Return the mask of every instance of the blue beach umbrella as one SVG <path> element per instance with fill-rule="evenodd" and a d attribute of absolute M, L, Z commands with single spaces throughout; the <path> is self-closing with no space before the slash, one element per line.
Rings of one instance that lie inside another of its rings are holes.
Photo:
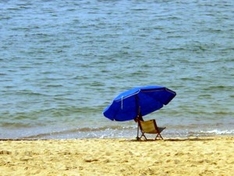
<path fill-rule="evenodd" d="M 112 103 L 104 109 L 103 114 L 106 117 L 111 120 L 118 121 L 126 121 L 135 119 L 139 115 L 143 116 L 153 112 L 160 109 L 165 105 L 166 105 L 176 96 L 175 92 L 165 87 L 161 86 L 157 86 L 151 85 L 153 86 L 146 86 L 136 87 L 121 93 L 115 98 L 114 99 Z"/>
<path fill-rule="evenodd" d="M 104 109 L 103 114 L 106 117 L 111 120 L 120 121 L 125 121 L 132 120 L 138 117 L 141 117 L 148 114 L 160 109 L 165 105 L 166 105 L 176 96 L 175 92 L 165 87 L 161 86 L 143 86 L 139 87 L 136 87 L 126 91 L 120 94 L 115 98 L 114 99 L 112 103 Z M 138 134 L 139 136 L 139 124 L 138 122 L 137 135 L 137 140 L 139 139 Z"/>

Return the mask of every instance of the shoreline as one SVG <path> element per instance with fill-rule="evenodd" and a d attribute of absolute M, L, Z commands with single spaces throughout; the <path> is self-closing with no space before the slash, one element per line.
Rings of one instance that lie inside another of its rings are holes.
<path fill-rule="evenodd" d="M 1 149 L 0 152 L 0 172 L 6 175 L 81 175 L 83 176 L 96 175 L 160 175 L 231 175 L 234 171 L 233 165 L 234 163 L 234 155 L 232 151 L 234 147 L 234 136 L 216 136 L 214 137 L 190 138 L 186 139 L 178 138 L 166 138 L 165 140 L 147 141 L 138 141 L 130 139 L 116 139 L 110 138 L 99 139 L 95 138 L 89 139 L 48 139 L 44 140 L 40 139 L 36 140 L 0 140 Z"/>
<path fill-rule="evenodd" d="M 118 123 L 114 126 L 108 127 L 104 125 L 106 127 L 90 128 L 83 127 L 79 128 L 60 128 L 59 130 L 52 128 L 50 130 L 42 128 L 40 129 L 35 128 L 26 129 L 28 128 L 16 129 L 0 129 L 0 139 L 57 139 L 72 139 L 95 138 L 135 138 L 137 133 L 137 126 L 125 126 L 125 124 Z M 175 138 L 179 137 L 183 138 L 194 137 L 220 136 L 227 136 L 234 135 L 234 131 L 231 125 L 227 127 L 225 131 L 222 127 L 218 131 L 216 128 L 210 129 L 195 128 L 188 131 L 189 126 L 186 127 L 186 129 L 181 128 L 175 129 L 177 128 L 170 128 L 166 126 L 168 128 L 161 134 L 166 138 Z"/>
<path fill-rule="evenodd" d="M 44 141 L 51 140 L 81 140 L 88 139 L 86 140 L 98 139 L 102 139 L 119 140 L 123 139 L 128 140 L 136 140 L 136 137 L 132 136 L 133 137 L 91 137 L 69 138 L 33 138 L 29 137 L 15 138 L 0 138 L 0 141 L 36 141 L 40 140 Z M 216 138 L 223 138 L 234 137 L 234 134 L 214 134 L 200 135 L 182 136 L 178 136 L 174 135 L 172 136 L 164 135 L 162 134 L 164 141 L 173 140 L 188 140 L 199 139 Z M 148 134 L 147 135 L 149 138 L 149 140 L 152 136 L 152 139 L 154 135 Z"/>

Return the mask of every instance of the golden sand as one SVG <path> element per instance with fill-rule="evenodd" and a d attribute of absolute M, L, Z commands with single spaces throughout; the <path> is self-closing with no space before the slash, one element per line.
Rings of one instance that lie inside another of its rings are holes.
<path fill-rule="evenodd" d="M 162 176 L 180 175 L 196 176 L 200 175 L 209 176 L 232 176 L 234 172 L 234 137 L 217 137 L 207 138 L 185 139 L 169 139 L 153 141 L 138 141 L 127 139 L 85 139 L 63 140 L 34 140 L 30 141 L 20 140 L 0 140 L 0 174 L 12 176 L 37 175 L 45 176 L 49 175 L 54 176 L 60 175 L 91 176 L 96 176 L 100 175 L 105 176 L 146 176 L 150 175 L 155 176 L 159 175 Z"/>

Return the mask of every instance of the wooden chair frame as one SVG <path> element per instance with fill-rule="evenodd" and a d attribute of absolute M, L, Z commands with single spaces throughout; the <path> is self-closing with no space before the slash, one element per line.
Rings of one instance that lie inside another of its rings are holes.
<path fill-rule="evenodd" d="M 139 137 L 137 137 L 137 139 L 141 139 L 143 137 L 146 139 L 144 140 L 148 140 L 146 136 L 144 135 L 147 134 L 156 134 L 155 141 L 157 138 L 161 138 L 163 141 L 163 137 L 161 136 L 161 132 L 167 127 L 158 127 L 155 119 L 150 120 L 146 121 L 138 120 L 138 128 L 139 128 L 141 132 L 141 136 Z"/>

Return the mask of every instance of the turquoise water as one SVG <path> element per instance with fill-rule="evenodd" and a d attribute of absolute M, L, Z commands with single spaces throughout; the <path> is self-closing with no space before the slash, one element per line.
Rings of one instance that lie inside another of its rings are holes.
<path fill-rule="evenodd" d="M 163 85 L 177 92 L 177 96 L 164 108 L 145 117 L 145 119 L 156 118 L 159 125 L 168 127 L 162 134 L 166 137 L 182 137 L 223 134 L 228 135 L 233 135 L 234 117 L 234 100 L 234 28 L 234 2 L 230 0 L 225 1 L 211 0 L 196 1 L 176 0 L 172 1 L 160 0 L 156 1 L 146 0 L 142 1 L 136 0 L 98 0 L 62 0 L 47 1 L 41 0 L 32 1 L 26 0 L 5 0 L 0 2 L 0 68 L 0 138 L 82 138 L 105 137 L 136 137 L 136 125 L 133 121 L 127 122 L 111 122 L 102 115 L 103 110 L 118 93 L 139 85 Z"/>

